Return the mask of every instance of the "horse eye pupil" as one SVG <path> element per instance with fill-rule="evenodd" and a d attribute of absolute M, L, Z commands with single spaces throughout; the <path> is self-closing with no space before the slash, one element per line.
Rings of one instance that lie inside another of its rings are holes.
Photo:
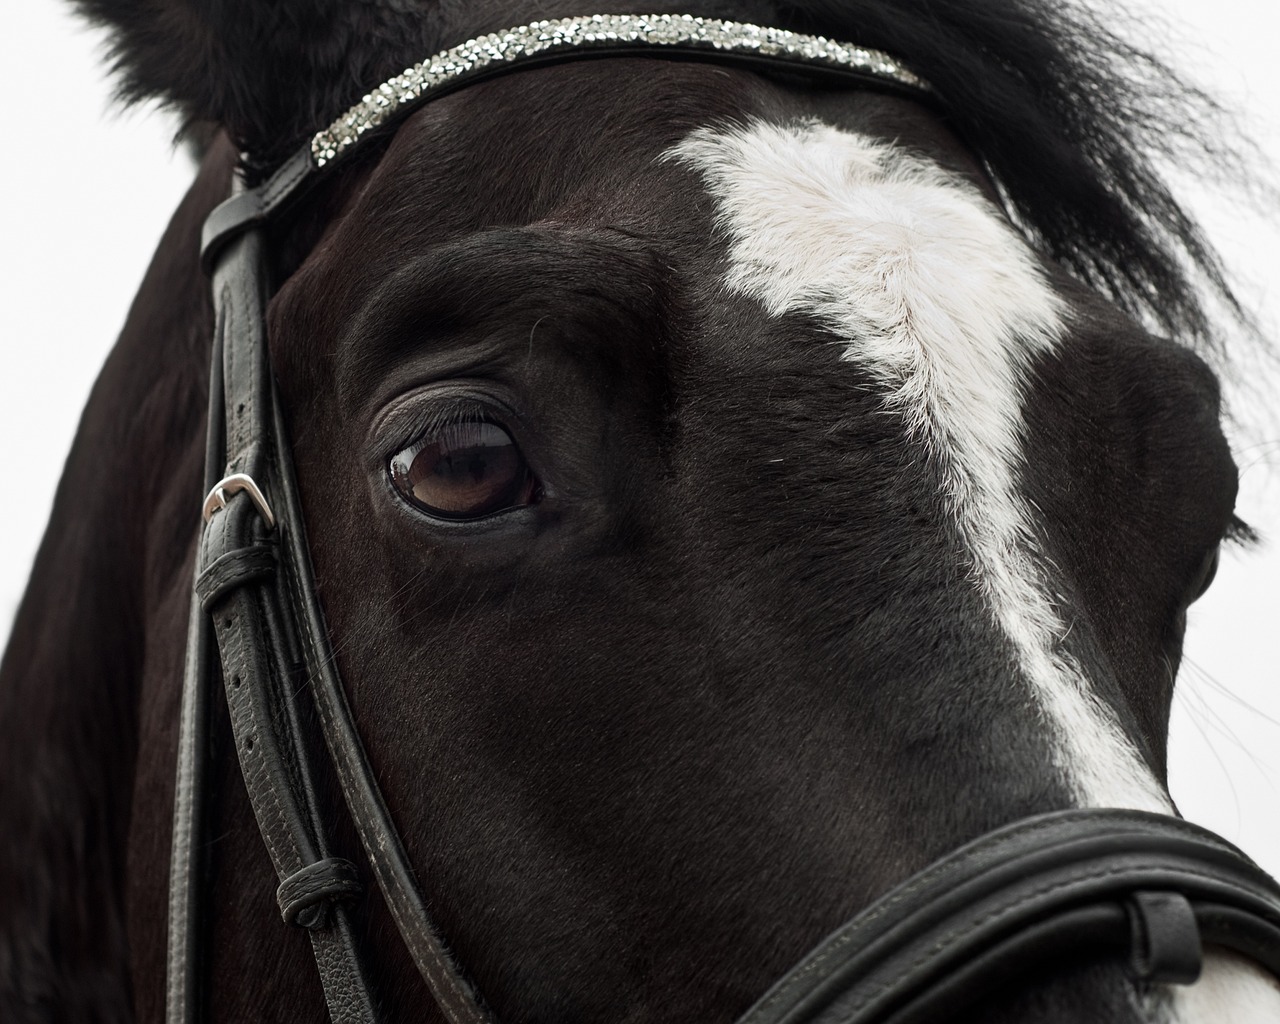
<path fill-rule="evenodd" d="M 468 421 L 434 430 L 392 458 L 390 468 L 392 480 L 398 491 L 414 505 L 437 517 L 458 520 L 482 518 L 508 509 L 533 503 L 536 495 L 536 481 L 514 440 L 502 426 L 486 421 Z"/>

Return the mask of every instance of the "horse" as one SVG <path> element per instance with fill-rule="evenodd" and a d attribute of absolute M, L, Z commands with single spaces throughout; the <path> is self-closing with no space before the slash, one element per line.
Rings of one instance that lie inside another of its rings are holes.
<path fill-rule="evenodd" d="M 1086 13 L 1032 0 L 730 0 L 644 6 L 842 39 L 901 60 L 921 89 L 855 87 L 791 71 L 629 54 L 513 70 L 434 99 L 365 144 L 266 230 L 274 285 L 264 325 L 323 615 L 352 714 L 447 951 L 498 1021 L 735 1021 L 832 929 L 959 846 L 1030 816 L 1098 807 L 1168 814 L 1165 737 L 1187 608 L 1211 583 L 1220 547 L 1250 533 L 1233 511 L 1237 472 L 1221 431 L 1211 303 L 1240 312 L 1214 254 L 1155 170 L 1161 147 L 1213 147 L 1187 128 L 1206 101 Z M 181 111 L 202 157 L 89 402 L 0 674 L 0 1007 L 9 1021 L 133 1021 L 165 1017 L 168 901 L 184 665 L 198 546 L 216 312 L 200 256 L 201 226 L 233 186 L 273 181 L 301 143 L 414 60 L 512 25 L 602 12 L 575 2 L 198 5 L 81 0 L 86 15 L 111 28 L 125 96 L 160 99 Z M 278 885 L 237 762 L 241 735 L 216 703 L 209 732 L 204 957 L 210 1020 L 323 1019 L 326 1003 L 305 932 L 269 920 Z M 947 1020 L 1038 1023 L 1280 1021 L 1280 985 L 1249 957 L 1211 946 L 1194 985 L 1135 980 L 1119 963 L 1085 956 L 1018 973 Z M 388 900 L 370 886 L 349 916 L 387 1020 L 446 1020 L 398 937 Z M 321 770 L 314 799 L 337 847 L 369 873 L 336 776 Z M 210 530 L 231 520 L 233 499 L 215 487 Z M 238 507 L 271 522 L 266 494 Z"/>

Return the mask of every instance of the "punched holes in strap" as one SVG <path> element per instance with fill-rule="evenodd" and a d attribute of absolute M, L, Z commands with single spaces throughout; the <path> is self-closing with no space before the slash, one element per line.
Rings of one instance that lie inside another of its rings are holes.
<path fill-rule="evenodd" d="M 1185 896 L 1175 892 L 1136 892 L 1129 898 L 1128 905 L 1132 940 L 1131 965 L 1136 977 L 1147 982 L 1185 985 L 1194 983 L 1200 976 L 1202 964 L 1202 945 L 1200 932 L 1193 908 Z"/>
<path fill-rule="evenodd" d="M 276 897 L 282 916 L 286 923 L 309 929 L 323 927 L 327 921 L 329 908 L 333 903 L 357 899 L 363 891 L 354 864 L 342 858 L 330 857 L 308 865 L 284 879 L 277 888 Z"/>

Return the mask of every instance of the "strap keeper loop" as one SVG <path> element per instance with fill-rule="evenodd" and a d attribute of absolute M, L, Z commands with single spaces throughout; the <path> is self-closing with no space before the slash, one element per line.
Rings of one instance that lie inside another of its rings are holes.
<path fill-rule="evenodd" d="M 209 612 L 224 595 L 245 585 L 269 578 L 275 573 L 277 564 L 274 546 L 256 545 L 232 550 L 220 556 L 200 573 L 196 580 L 195 589 L 204 611 Z"/>
<path fill-rule="evenodd" d="M 1202 945 L 1199 927 L 1192 905 L 1182 893 L 1141 891 L 1133 893 L 1128 902 L 1132 941 L 1130 966 L 1138 980 L 1155 983 L 1190 985 L 1199 978 L 1202 966 Z"/>
<path fill-rule="evenodd" d="M 329 907 L 336 902 L 355 900 L 364 890 L 359 882 L 355 865 L 343 858 L 331 857 L 312 863 L 284 879 L 278 886 L 276 896 L 282 916 L 286 923 L 309 929 L 326 927 Z"/>

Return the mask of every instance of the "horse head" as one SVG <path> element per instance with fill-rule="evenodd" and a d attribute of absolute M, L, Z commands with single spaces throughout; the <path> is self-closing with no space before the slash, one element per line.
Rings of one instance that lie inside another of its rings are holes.
<path fill-rule="evenodd" d="M 291 439 L 312 561 L 336 660 L 370 760 L 442 934 L 499 1021 L 732 1021 L 826 933 L 946 852 L 1003 824 L 1046 811 L 1107 806 L 1168 813 L 1165 738 L 1187 607 L 1209 586 L 1221 543 L 1247 530 L 1232 514 L 1237 473 L 1221 431 L 1217 380 L 1195 345 L 1209 330 L 1182 263 L 1217 266 L 1154 173 L 1130 112 L 1141 97 L 1087 50 L 1114 42 L 1031 2 L 866 3 L 786 7 L 796 26 L 889 50 L 929 79 L 933 98 L 815 83 L 797 75 L 630 56 L 515 71 L 432 101 L 326 181 L 273 229 L 270 359 Z M 137 305 L 170 333 L 125 332 L 134 353 L 161 347 L 152 369 L 118 370 L 116 403 L 159 389 L 173 403 L 202 393 L 212 327 L 194 238 L 239 164 L 257 178 L 372 85 L 447 43 L 535 18 L 584 13 L 578 4 L 374 5 L 202 12 L 96 0 L 82 5 L 115 27 L 128 91 L 163 97 L 217 131 Z M 132 587 L 136 765 L 113 906 L 128 937 L 135 1008 L 150 1020 L 162 1005 L 163 901 L 181 642 L 195 523 L 176 512 L 199 485 L 199 410 L 180 408 L 167 435 L 150 435 L 157 509 L 136 540 L 149 582 Z M 223 758 L 213 812 L 211 986 L 227 1020 L 324 1013 L 306 939 L 265 919 L 276 882 L 230 757 Z M 1241 959 L 1219 955 L 1195 988 L 1135 984 L 1115 965 L 1080 964 L 1016 980 L 957 1021 L 1209 1021 L 1208 995 L 1250 1000 L 1274 1014 L 1280 990 Z M 384 907 L 372 893 L 357 915 L 393 1019 L 436 1019 Z M 772 3 L 648 5 L 769 23 L 782 16 Z M 334 791 L 320 793 L 343 846 L 356 847 Z"/>

